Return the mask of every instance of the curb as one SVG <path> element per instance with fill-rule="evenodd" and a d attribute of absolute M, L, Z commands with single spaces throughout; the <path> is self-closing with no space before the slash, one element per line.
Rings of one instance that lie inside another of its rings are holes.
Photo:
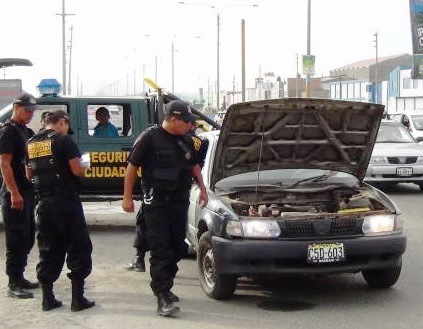
<path fill-rule="evenodd" d="M 100 222 L 91 223 L 87 222 L 88 229 L 91 231 L 134 231 L 135 233 L 135 224 L 126 224 L 118 225 L 111 223 L 98 223 Z M 4 223 L 0 221 L 0 231 L 4 231 Z"/>

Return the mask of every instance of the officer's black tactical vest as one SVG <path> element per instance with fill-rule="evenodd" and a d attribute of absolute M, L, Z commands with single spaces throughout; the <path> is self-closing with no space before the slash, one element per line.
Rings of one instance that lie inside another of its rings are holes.
<path fill-rule="evenodd" d="M 49 131 L 38 135 L 37 135 L 30 139 L 28 146 L 28 161 L 33 174 L 33 183 L 37 194 L 41 196 L 47 196 L 62 192 L 64 184 L 60 174 L 59 165 L 53 153 L 53 148 L 55 140 L 55 137 L 58 133 L 54 131 Z"/>
<path fill-rule="evenodd" d="M 145 189 L 151 187 L 155 190 L 164 191 L 179 191 L 184 192 L 188 190 L 192 183 L 192 168 L 195 163 L 194 155 L 191 147 L 189 147 L 188 140 L 185 140 L 183 136 L 179 138 L 170 138 L 164 136 L 163 132 L 157 127 L 150 128 L 153 137 L 151 138 L 153 146 L 152 149 L 154 154 L 148 159 L 152 159 L 146 165 L 145 171 L 143 171 L 143 188 L 146 193 Z"/>

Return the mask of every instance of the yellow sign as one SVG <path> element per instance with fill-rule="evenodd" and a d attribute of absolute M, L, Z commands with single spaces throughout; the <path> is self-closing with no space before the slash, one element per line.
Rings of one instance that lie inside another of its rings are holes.
<path fill-rule="evenodd" d="M 90 152 L 91 165 L 90 168 L 86 168 L 84 171 L 84 177 L 89 178 L 123 178 L 125 174 L 129 152 L 124 151 L 112 152 L 107 152 Z M 138 177 L 141 177 L 141 168 L 139 168 L 138 172 Z"/>
<path fill-rule="evenodd" d="M 28 148 L 28 153 L 29 159 L 32 159 L 40 157 L 51 156 L 52 154 L 51 144 L 51 140 L 49 139 L 50 140 L 41 141 L 37 142 L 29 143 Z"/>

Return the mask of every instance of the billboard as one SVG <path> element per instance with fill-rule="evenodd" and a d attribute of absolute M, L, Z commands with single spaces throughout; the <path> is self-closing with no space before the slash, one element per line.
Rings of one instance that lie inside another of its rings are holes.
<path fill-rule="evenodd" d="M 315 56 L 313 55 L 303 55 L 302 58 L 302 70 L 304 75 L 314 75 L 315 73 Z"/>
<path fill-rule="evenodd" d="M 423 0 L 409 0 L 410 16 L 412 39 L 413 56 L 412 79 L 418 79 L 423 78 L 423 64 L 422 60 L 423 50 Z"/>

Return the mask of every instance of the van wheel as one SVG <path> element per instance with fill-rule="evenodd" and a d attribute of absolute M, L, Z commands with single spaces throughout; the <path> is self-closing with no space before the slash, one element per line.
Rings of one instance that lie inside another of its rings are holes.
<path fill-rule="evenodd" d="M 228 298 L 232 296 L 236 288 L 237 276 L 233 275 L 219 274 L 216 270 L 215 266 L 214 255 L 211 244 L 211 232 L 205 232 L 200 237 L 197 256 L 197 261 L 202 288 L 208 297 L 219 300 Z"/>
<path fill-rule="evenodd" d="M 366 270 L 361 272 L 368 285 L 373 288 L 388 288 L 394 285 L 398 280 L 401 272 L 402 262 L 400 258 L 399 266 L 390 269 L 380 270 Z"/>
<path fill-rule="evenodd" d="M 416 184 L 419 186 L 421 192 L 422 190 L 423 192 L 423 183 L 418 183 L 420 184 Z"/>

